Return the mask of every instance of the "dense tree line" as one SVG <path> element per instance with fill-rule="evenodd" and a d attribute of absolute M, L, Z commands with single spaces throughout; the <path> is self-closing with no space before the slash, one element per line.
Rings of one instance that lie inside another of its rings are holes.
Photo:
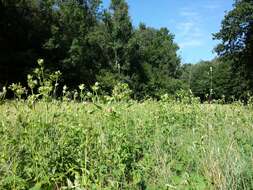
<path fill-rule="evenodd" d="M 82 83 L 90 86 L 96 81 L 101 82 L 104 92 L 110 92 L 113 86 L 119 82 L 123 82 L 128 83 L 133 90 L 136 97 L 141 97 L 149 95 L 157 95 L 166 89 L 172 91 L 169 87 L 180 88 L 180 82 L 177 81 L 180 64 L 180 60 L 176 52 L 179 48 L 174 42 L 174 37 L 167 28 L 156 29 L 148 27 L 141 23 L 139 28 L 134 28 L 128 13 L 128 4 L 123 0 L 112 0 L 109 9 L 103 9 L 100 0 L 66 0 L 62 1 L 54 0 L 46 0 L 42 1 L 34 0 L 28 0 L 24 1 L 16 0 L 11 1 L 5 0 L 1 0 L 0 41 L 0 55 L 1 81 L 2 85 L 18 81 L 25 81 L 27 75 L 35 65 L 36 59 L 43 58 L 46 60 L 46 68 L 50 70 L 60 70 L 63 74 L 63 78 L 62 83 L 66 84 L 71 87 L 75 87 Z"/>
<path fill-rule="evenodd" d="M 201 100 L 216 99 L 223 99 L 226 101 L 232 101 L 236 99 L 244 99 L 251 95 L 252 92 L 249 90 L 245 90 L 247 87 L 244 77 L 239 73 L 234 72 L 232 63 L 228 61 L 224 61 L 222 58 L 218 58 L 211 61 L 202 61 L 196 64 L 187 64 L 183 65 L 182 70 L 181 80 L 183 80 L 185 84 L 187 84 L 188 88 L 192 90 L 192 93 L 196 96 L 201 98 Z"/>
<path fill-rule="evenodd" d="M 82 83 L 89 87 L 97 81 L 101 84 L 103 93 L 110 93 L 113 87 L 119 82 L 127 83 L 133 91 L 135 98 L 152 97 L 158 97 L 162 94 L 167 93 L 173 94 L 180 89 L 191 89 L 193 94 L 204 99 L 208 97 L 217 98 L 227 97 L 240 98 L 247 96 L 253 92 L 253 0 L 235 0 L 233 11 L 229 11 L 222 22 L 221 29 L 218 33 L 214 34 L 214 38 L 222 41 L 215 49 L 219 57 L 212 61 L 202 61 L 197 64 L 181 64 L 180 57 L 176 54 L 179 48 L 174 41 L 174 37 L 167 28 L 155 29 L 141 23 L 137 28 L 133 26 L 128 11 L 128 6 L 125 0 L 111 0 L 110 8 L 104 9 L 100 0 L 5 0 L 0 0 L 0 87 L 18 81 L 25 82 L 27 74 L 35 67 L 37 58 L 44 58 L 46 62 L 46 69 L 52 71 L 59 70 L 64 74 L 61 83 L 73 88 Z"/>
<path fill-rule="evenodd" d="M 220 40 L 221 42 L 215 49 L 219 57 L 211 61 L 202 61 L 195 65 L 187 64 L 182 66 L 182 72 L 181 79 L 186 83 L 188 87 L 192 89 L 193 94 L 204 99 L 211 94 L 214 98 L 219 99 L 223 97 L 227 100 L 240 99 L 246 99 L 253 94 L 253 0 L 236 0 L 232 10 L 228 12 L 222 22 L 220 31 L 214 35 L 214 39 Z"/>

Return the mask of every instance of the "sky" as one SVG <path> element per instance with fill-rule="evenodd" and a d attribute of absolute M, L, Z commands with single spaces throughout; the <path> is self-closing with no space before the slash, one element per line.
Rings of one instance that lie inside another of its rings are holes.
<path fill-rule="evenodd" d="M 216 55 L 213 51 L 213 49 L 219 42 L 212 39 L 212 34 L 219 31 L 222 21 L 226 12 L 232 9 L 233 0 L 126 0 L 129 6 L 129 12 L 133 23 L 136 28 L 140 22 L 144 23 L 148 26 L 156 28 L 167 27 L 171 33 L 175 35 L 175 42 L 179 45 L 180 49 L 178 52 L 183 63 L 195 63 L 201 60 L 212 60 Z M 111 0 L 103 0 L 104 7 L 107 8 Z"/>

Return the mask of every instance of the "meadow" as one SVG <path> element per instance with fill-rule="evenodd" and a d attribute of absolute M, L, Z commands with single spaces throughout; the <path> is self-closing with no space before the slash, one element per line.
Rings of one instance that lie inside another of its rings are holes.
<path fill-rule="evenodd" d="M 149 0 L 142 3 L 136 1 L 116 0 L 0 0 L 0 190 L 253 190 L 253 4 L 253 0 L 193 1 L 186 0 L 176 1 L 161 1 Z M 216 25 L 220 20 L 220 28 Z"/>
<path fill-rule="evenodd" d="M 34 190 L 55 189 L 73 189 L 77 190 L 94 189 L 216 189 L 253 189 L 253 109 L 251 105 L 243 105 L 239 103 L 233 103 L 228 105 L 214 104 L 202 104 L 194 102 L 189 104 L 183 102 L 146 100 L 142 102 L 132 101 L 111 102 L 107 103 L 64 101 L 37 101 L 32 107 L 24 100 L 5 100 L 0 106 L 0 189 L 13 190 L 29 189 Z"/>
<path fill-rule="evenodd" d="M 64 84 L 61 94 L 57 96 L 60 90 L 58 82 L 61 75 L 59 71 L 52 73 L 47 73 L 44 69 L 42 60 L 38 60 L 39 67 L 27 76 L 27 87 L 23 87 L 20 83 L 10 85 L 8 89 L 4 86 L 0 94 L 0 189 L 7 190 L 58 190 L 71 189 L 75 190 L 102 189 L 150 189 L 190 189 L 194 190 L 211 189 L 229 189 L 233 190 L 242 189 L 253 189 L 253 102 L 250 96 L 247 102 L 235 101 L 227 105 L 224 99 L 207 103 L 202 103 L 189 91 L 179 91 L 173 96 L 166 94 L 162 95 L 159 100 L 150 98 L 140 101 L 134 100 L 130 97 L 132 92 L 127 84 L 119 83 L 113 87 L 112 95 L 101 95 L 101 85 L 97 82 L 88 89 L 82 83 L 77 90 L 70 90 Z M 7 92 L 11 90 L 14 95 L 14 99 L 6 99 Z"/>

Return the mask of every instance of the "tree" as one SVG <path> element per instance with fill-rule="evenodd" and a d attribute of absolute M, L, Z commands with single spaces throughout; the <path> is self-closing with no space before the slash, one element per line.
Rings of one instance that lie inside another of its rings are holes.
<path fill-rule="evenodd" d="M 105 60 L 102 69 L 97 75 L 98 80 L 102 83 L 106 91 L 111 91 L 116 84 L 120 81 L 130 83 L 131 74 L 130 69 L 131 71 L 131 61 L 132 57 L 129 53 L 134 52 L 130 49 L 134 48 L 133 42 L 130 42 L 133 34 L 133 29 L 132 25 L 128 11 L 128 7 L 127 3 L 123 0 L 112 0 L 109 9 L 104 11 L 102 22 L 99 27 L 98 30 L 100 42 L 98 43 L 103 50 Z M 138 62 L 138 58 L 136 61 Z"/>
<path fill-rule="evenodd" d="M 19 81 L 22 82 L 26 79 L 25 75 L 34 65 L 39 56 L 45 55 L 46 53 L 43 49 L 43 44 L 50 35 L 50 30 L 49 30 L 52 19 L 52 11 L 46 7 L 52 4 L 50 0 L 40 1 L 33 0 L 21 1 L 16 0 L 10 1 L 1 1 L 0 2 L 0 70 L 0 82 L 4 85 Z"/>
<path fill-rule="evenodd" d="M 132 36 L 132 32 L 133 30 L 128 11 L 128 6 L 125 0 L 113 0 L 111 1 L 110 10 L 112 15 L 111 17 L 110 24 L 107 24 L 109 30 L 108 31 L 110 34 L 110 38 L 111 36 L 110 42 L 111 48 L 113 52 L 112 58 L 114 66 L 118 71 L 119 73 L 123 72 L 127 72 L 129 66 L 127 62 L 126 54 L 127 50 L 126 49 L 128 42 Z"/>
<path fill-rule="evenodd" d="M 253 66 L 252 62 L 253 58 L 253 0 L 236 0 L 234 6 L 233 10 L 229 11 L 222 22 L 221 30 L 218 33 L 214 34 L 214 38 L 222 41 L 222 43 L 218 45 L 215 49 L 218 54 L 227 60 L 230 60 L 234 74 L 237 75 L 243 76 L 243 80 L 241 83 L 243 91 L 247 90 L 251 90 L 253 93 Z"/>
<path fill-rule="evenodd" d="M 152 28 L 147 27 L 142 23 L 139 28 L 135 33 L 135 37 L 138 42 L 140 53 L 141 65 L 145 74 L 146 80 L 142 86 L 144 87 L 144 92 L 152 96 L 158 96 L 164 93 L 173 93 L 176 89 L 181 87 L 181 82 L 174 79 L 179 77 L 178 73 L 180 66 L 180 60 L 177 54 L 178 47 L 176 43 L 174 43 L 174 36 L 170 33 L 168 29 L 164 28 L 159 29 L 159 30 Z"/>
<path fill-rule="evenodd" d="M 130 16 L 129 17 L 128 6 L 125 0 L 112 0 L 109 9 L 104 10 L 100 8 L 101 0 L 45 0 L 41 1 L 35 0 L 19 1 L 21 0 L 6 1 L 0 0 L 0 49 L 0 83 L 21 81 L 26 79 L 26 74 L 33 68 L 34 64 L 38 58 L 45 58 L 45 68 L 48 70 L 60 70 L 63 74 L 63 83 L 69 87 L 74 88 L 81 83 L 91 86 L 94 82 L 99 81 L 105 93 L 109 93 L 118 82 L 127 82 L 136 98 L 141 98 L 147 95 L 152 96 L 158 96 L 164 93 L 173 93 L 178 89 L 182 87 L 182 83 L 179 79 L 180 58 L 177 55 L 178 46 L 174 41 L 174 37 L 167 28 L 156 29 L 147 27 L 142 23 L 138 29 L 133 28 Z"/>
<path fill-rule="evenodd" d="M 56 4 L 57 8 L 55 11 L 55 22 L 51 26 L 51 31 L 52 35 L 48 41 L 44 45 L 45 49 L 50 50 L 49 57 L 51 64 L 50 66 L 63 72 L 64 83 L 70 86 L 75 86 L 81 83 L 85 83 L 86 85 L 90 85 L 96 81 L 95 74 L 99 66 L 98 62 L 101 62 L 100 58 L 99 49 L 96 53 L 97 45 L 91 40 L 93 29 L 97 25 L 98 19 L 100 1 L 96 0 L 84 0 L 80 1 L 66 0 L 64 1 L 60 1 Z"/>
<path fill-rule="evenodd" d="M 244 80 L 240 73 L 241 72 L 234 73 L 233 70 L 232 65 L 230 60 L 226 60 L 219 58 L 209 61 L 202 61 L 196 64 L 191 64 L 183 65 L 182 70 L 181 80 L 187 85 L 187 87 L 191 89 L 194 95 L 199 97 L 203 101 L 210 97 L 210 93 L 212 92 L 212 99 L 219 99 L 224 98 L 228 101 L 230 101 L 232 97 L 237 99 L 241 99 L 245 97 L 248 92 L 245 85 L 240 82 Z"/>

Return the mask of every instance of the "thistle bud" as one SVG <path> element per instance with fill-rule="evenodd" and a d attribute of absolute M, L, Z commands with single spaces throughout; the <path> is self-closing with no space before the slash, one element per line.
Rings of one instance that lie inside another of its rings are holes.
<path fill-rule="evenodd" d="M 42 59 L 38 59 L 37 61 L 40 66 L 42 66 L 44 64 L 44 60 Z"/>

